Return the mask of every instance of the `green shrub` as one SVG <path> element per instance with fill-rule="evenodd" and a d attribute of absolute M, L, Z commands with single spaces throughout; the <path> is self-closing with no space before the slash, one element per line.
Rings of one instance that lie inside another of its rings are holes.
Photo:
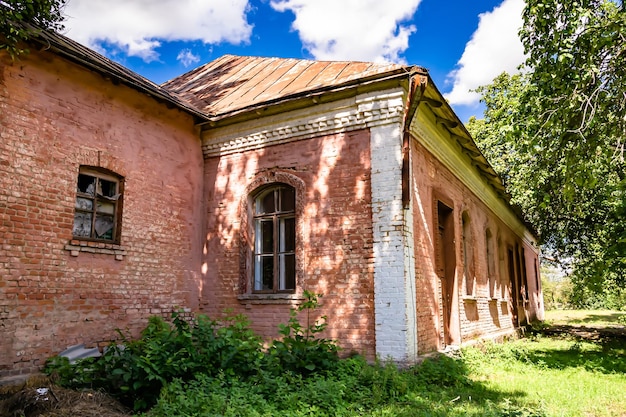
<path fill-rule="evenodd" d="M 425 386 L 452 387 L 458 387 L 470 384 L 467 367 L 461 359 L 442 355 L 436 356 L 438 357 L 425 359 L 421 364 L 412 369 L 415 374 L 418 381 Z"/>
<path fill-rule="evenodd" d="M 75 364 L 71 364 L 67 357 L 56 356 L 48 359 L 45 364 L 44 371 L 50 376 L 52 380 L 61 385 L 68 388 L 80 388 L 92 386 L 94 368 L 93 364 L 98 358 L 86 358 L 79 361 Z"/>
<path fill-rule="evenodd" d="M 265 378 L 241 380 L 221 374 L 215 377 L 199 374 L 195 380 L 186 382 L 179 380 L 175 380 L 165 386 L 157 404 L 148 414 L 150 417 L 167 416 L 282 416 L 290 417 L 313 416 L 317 417 L 349 415 L 348 410 L 352 405 L 346 398 L 349 388 L 343 379 L 317 374 L 306 377 L 293 373 L 287 373 L 283 375 L 273 375 L 263 372 Z"/>
<path fill-rule="evenodd" d="M 321 322 L 311 320 L 312 311 L 318 307 L 319 303 L 318 298 L 322 296 L 304 290 L 305 301 L 296 309 L 291 309 L 288 323 L 279 325 L 279 332 L 283 337 L 279 340 L 274 340 L 268 350 L 269 358 L 268 368 L 297 373 L 301 375 L 308 375 L 318 372 L 331 370 L 335 368 L 338 362 L 338 347 L 335 341 L 315 336 L 327 328 L 327 317 L 323 316 Z M 306 313 L 306 325 L 304 326 L 298 321 L 298 313 L 303 311 Z"/>
<path fill-rule="evenodd" d="M 315 337 L 327 327 L 325 316 L 320 323 L 311 321 L 311 313 L 318 305 L 318 295 L 305 291 L 305 302 L 297 309 L 292 309 L 288 324 L 279 326 L 282 339 L 273 342 L 267 352 L 263 351 L 261 339 L 251 330 L 249 320 L 243 315 L 227 316 L 220 321 L 215 321 L 201 314 L 189 322 L 177 313 L 173 313 L 171 324 L 158 316 L 149 317 L 148 326 L 142 331 L 140 339 L 134 340 L 118 331 L 121 342 L 108 347 L 101 358 L 84 360 L 71 366 L 66 358 L 55 358 L 49 361 L 46 370 L 49 374 L 56 374 L 61 385 L 74 388 L 101 388 L 120 399 L 123 403 L 137 410 L 145 410 L 156 403 L 162 388 L 174 380 L 191 381 L 198 377 L 215 378 L 219 375 L 243 379 L 255 376 L 258 380 L 262 366 L 264 370 L 262 374 L 275 375 L 285 372 L 306 376 L 334 369 L 339 361 L 337 354 L 338 348 L 334 341 Z M 297 313 L 305 311 L 307 323 L 301 326 Z"/>
<path fill-rule="evenodd" d="M 263 357 L 261 339 L 250 330 L 248 320 L 243 316 L 228 316 L 221 322 L 214 321 L 202 315 L 189 322 L 183 319 L 178 313 L 173 313 L 172 325 L 156 315 L 150 319 L 139 340 L 131 340 L 120 332 L 122 343 L 111 345 L 99 360 L 83 361 L 72 367 L 73 373 L 68 371 L 66 363 L 61 359 L 50 361 L 46 372 L 58 374 L 62 385 L 73 387 L 87 386 L 93 388 L 101 388 L 116 396 L 125 404 L 131 406 L 136 410 L 145 409 L 155 404 L 161 389 L 165 384 L 177 378 L 185 380 L 193 379 L 198 373 L 214 376 L 221 372 L 233 375 L 246 376 L 256 371 Z"/>
<path fill-rule="evenodd" d="M 278 415 L 273 407 L 257 392 L 258 388 L 252 384 L 220 374 L 214 377 L 199 373 L 194 381 L 185 382 L 177 378 L 163 388 L 158 403 L 150 411 L 148 415 L 155 417 L 182 417 L 207 416 L 250 417 L 271 416 Z"/>

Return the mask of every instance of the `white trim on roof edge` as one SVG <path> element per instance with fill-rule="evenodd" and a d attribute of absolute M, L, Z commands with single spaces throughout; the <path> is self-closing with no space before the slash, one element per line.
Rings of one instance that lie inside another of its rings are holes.
<path fill-rule="evenodd" d="M 350 98 L 283 113 L 217 128 L 204 130 L 202 134 L 202 148 L 205 157 L 225 155 L 314 137 L 396 123 L 400 123 L 403 114 L 405 91 L 401 88 L 369 93 Z"/>
<path fill-rule="evenodd" d="M 537 247 L 536 240 L 528 229 L 505 202 L 479 173 L 476 167 L 471 163 L 469 158 L 460 150 L 459 146 L 453 138 L 448 137 L 444 134 L 445 130 L 437 127 L 437 122 L 434 114 L 427 106 L 421 105 L 410 124 L 410 130 L 414 137 L 448 169 L 499 218 L 529 245 Z"/>

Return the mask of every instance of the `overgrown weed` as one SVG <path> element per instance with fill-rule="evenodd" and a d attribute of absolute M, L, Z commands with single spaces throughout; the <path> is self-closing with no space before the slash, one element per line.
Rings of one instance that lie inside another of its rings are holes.
<path fill-rule="evenodd" d="M 339 359 L 334 341 L 318 337 L 326 325 L 326 318 L 314 322 L 312 314 L 304 314 L 305 323 L 298 321 L 299 313 L 312 313 L 317 306 L 317 294 L 307 294 L 307 302 L 300 311 L 294 310 L 288 322 L 280 328 L 283 337 L 264 350 L 244 316 L 228 316 L 218 322 L 203 316 L 187 321 L 175 316 L 170 323 L 153 317 L 139 340 L 124 340 L 124 347 L 113 345 L 100 360 L 87 360 L 73 366 L 62 359 L 51 360 L 49 369 L 67 386 L 102 387 L 140 410 L 146 410 L 146 417 L 169 416 L 347 416 L 445 416 L 538 417 L 595 415 L 599 417 L 626 414 L 626 354 L 624 346 L 604 340 L 592 342 L 573 338 L 543 336 L 539 333 L 531 333 L 528 338 L 499 344 L 488 342 L 463 349 L 452 356 L 438 355 L 410 368 L 400 368 L 391 361 L 368 362 L 361 356 Z"/>

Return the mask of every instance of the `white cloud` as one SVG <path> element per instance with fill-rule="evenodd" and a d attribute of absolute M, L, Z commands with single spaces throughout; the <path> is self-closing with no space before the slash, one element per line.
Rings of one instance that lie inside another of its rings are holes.
<path fill-rule="evenodd" d="M 411 19 L 421 0 L 272 0 L 271 4 L 274 9 L 281 12 L 292 11 L 296 17 L 292 27 L 299 35 L 304 46 L 317 60 L 355 60 L 381 62 L 403 62 L 400 56 L 408 47 L 409 36 L 417 29 L 413 26 L 401 23 Z"/>
<path fill-rule="evenodd" d="M 192 64 L 198 63 L 200 61 L 200 57 L 196 55 L 194 55 L 190 49 L 182 49 L 177 56 L 177 60 L 181 62 L 183 66 L 188 67 Z"/>
<path fill-rule="evenodd" d="M 248 41 L 253 27 L 247 22 L 248 0 L 69 0 L 65 8 L 67 36 L 92 48 L 102 51 L 102 43 L 106 42 L 115 46 L 130 56 L 137 56 L 148 62 L 158 59 L 158 54 L 155 49 L 159 47 L 162 41 L 190 41 L 199 40 L 208 44 L 227 42 L 236 44 Z"/>
<path fill-rule="evenodd" d="M 449 74 L 449 78 L 453 80 L 453 87 L 451 92 L 446 95 L 447 100 L 454 105 L 469 105 L 478 103 L 480 95 L 470 91 L 482 85 L 487 85 L 498 75 L 504 71 L 511 73 L 516 72 L 517 68 L 525 59 L 523 46 L 518 36 L 518 31 L 522 24 L 522 13 L 524 6 L 524 0 L 504 0 L 501 5 L 497 7 L 492 11 L 480 15 L 478 27 L 467 44 L 463 53 L 457 64 L 458 68 Z"/>

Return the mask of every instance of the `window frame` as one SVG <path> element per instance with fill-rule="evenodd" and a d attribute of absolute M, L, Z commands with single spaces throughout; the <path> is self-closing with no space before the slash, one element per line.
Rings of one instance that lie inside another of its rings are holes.
<path fill-rule="evenodd" d="M 76 193 L 74 201 L 74 219 L 72 231 L 72 239 L 77 240 L 116 244 L 120 244 L 122 211 L 124 188 L 124 178 L 112 171 L 100 167 L 80 166 L 76 180 Z M 84 235 L 75 234 L 77 229 L 76 224 L 78 213 L 90 214 L 90 227 L 88 236 Z M 110 237 L 100 237 L 97 233 L 97 227 L 96 222 L 104 217 L 112 217 L 112 223 L 111 232 Z M 81 176 L 94 177 L 93 187 L 93 193 L 81 190 Z M 102 190 L 103 181 L 114 184 L 113 195 L 105 195 L 97 190 Z M 90 207 L 79 207 L 79 200 L 90 202 Z M 113 206 L 107 213 L 101 208 L 105 205 Z"/>
<path fill-rule="evenodd" d="M 465 289 L 465 297 L 472 298 L 476 296 L 476 281 L 474 265 L 474 238 L 472 228 L 472 224 L 469 213 L 468 211 L 464 211 L 461 216 L 461 245 L 463 265 L 463 274 Z"/>
<path fill-rule="evenodd" d="M 494 238 L 490 228 L 486 228 L 485 235 L 486 256 L 487 264 L 487 278 L 489 298 L 493 300 L 498 298 L 498 286 L 496 262 L 496 250 L 494 246 Z"/>
<path fill-rule="evenodd" d="M 253 233 L 252 246 L 252 268 L 250 282 L 250 294 L 295 294 L 297 287 L 297 257 L 298 242 L 297 231 L 297 191 L 295 187 L 284 183 L 273 183 L 255 191 L 252 197 L 252 229 Z M 271 259 L 272 265 L 272 272 L 271 276 L 272 282 L 271 288 L 263 288 L 264 280 L 262 273 L 263 259 Z M 274 210 L 270 211 L 258 210 L 270 193 L 272 197 Z M 264 238 L 268 229 L 264 229 L 263 224 L 271 225 L 271 253 L 264 247 L 268 243 Z M 284 191 L 291 192 L 289 209 L 284 209 L 283 205 Z M 287 267 L 291 271 L 292 277 L 285 276 Z M 292 264 L 288 266 L 287 259 L 292 259 Z"/>

